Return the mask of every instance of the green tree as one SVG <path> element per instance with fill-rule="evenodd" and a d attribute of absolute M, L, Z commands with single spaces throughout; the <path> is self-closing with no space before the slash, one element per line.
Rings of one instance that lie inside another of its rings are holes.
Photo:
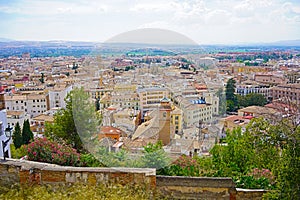
<path fill-rule="evenodd" d="M 280 151 L 278 148 L 278 143 L 276 129 L 277 129 L 276 125 L 272 124 L 267 120 L 263 118 L 257 118 L 252 120 L 248 125 L 244 135 L 247 140 L 251 145 L 250 148 L 254 150 L 255 157 L 253 157 L 252 166 L 258 168 L 264 168 L 269 169 L 273 171 L 277 170 L 278 166 L 278 162 L 280 162 Z"/>
<path fill-rule="evenodd" d="M 226 101 L 227 107 L 226 105 L 227 111 L 231 112 L 236 110 L 238 104 L 237 99 L 235 92 L 236 85 L 235 87 L 236 81 L 232 78 L 230 79 L 229 79 L 226 85 L 226 89 L 225 93 L 226 97 Z"/>
<path fill-rule="evenodd" d="M 163 149 L 162 147 L 163 147 L 162 141 L 158 141 L 158 142 L 154 144 L 150 143 L 148 145 L 144 146 L 144 149 L 142 159 L 143 167 L 153 168 L 160 169 L 170 164 L 170 160 L 166 153 Z"/>
<path fill-rule="evenodd" d="M 226 100 L 226 109 L 228 112 L 232 112 L 236 110 L 236 107 L 233 101 L 231 100 Z"/>
<path fill-rule="evenodd" d="M 244 96 L 238 95 L 237 94 L 238 105 L 242 107 L 253 106 L 263 106 L 267 103 L 267 99 L 261 94 L 254 93 L 250 93 Z"/>
<path fill-rule="evenodd" d="M 216 145 L 211 151 L 213 163 L 212 165 L 215 171 L 214 176 L 226 176 L 233 177 L 237 182 L 239 186 L 245 180 L 245 186 L 255 186 L 264 179 L 252 179 L 250 172 L 254 169 L 269 169 L 276 178 L 276 188 L 268 198 L 283 199 L 298 199 L 300 192 L 300 170 L 300 131 L 299 124 L 294 124 L 291 119 L 282 119 L 275 122 L 271 120 L 263 118 L 251 119 L 251 121 L 243 134 L 240 128 L 227 133 L 226 139 L 227 145 Z M 274 183 L 268 186 L 267 182 L 262 182 L 260 187 L 269 188 L 274 188 Z"/>
<path fill-rule="evenodd" d="M 94 103 L 91 102 L 88 94 L 81 88 L 76 88 L 70 92 L 65 99 L 66 104 L 66 108 L 61 110 L 54 115 L 54 124 L 46 124 L 46 136 L 53 140 L 63 143 L 62 142 L 69 144 L 78 151 L 81 152 L 91 148 L 95 145 L 95 144 L 91 141 L 95 139 L 94 136 L 97 132 L 97 125 L 100 123 L 96 115 Z M 86 148 L 83 146 L 86 145 Z"/>
<path fill-rule="evenodd" d="M 78 64 L 74 64 L 76 63 L 74 62 L 73 61 L 72 70 L 74 70 L 78 69 Z"/>
<path fill-rule="evenodd" d="M 226 99 L 228 100 L 232 100 L 233 102 L 236 98 L 235 94 L 235 90 L 236 86 L 235 87 L 236 81 L 232 78 L 228 80 L 226 86 Z"/>
<path fill-rule="evenodd" d="M 74 122 L 76 126 L 76 131 L 80 138 L 83 144 L 85 149 L 90 151 L 91 152 L 96 151 L 95 145 L 98 140 L 97 135 L 100 131 L 98 125 L 100 124 L 100 120 L 97 115 L 95 105 L 92 100 L 90 96 L 87 92 L 84 91 L 83 87 L 79 88 L 75 88 L 72 92 L 72 98 L 69 104 L 69 109 L 73 108 L 72 109 L 72 113 Z"/>
<path fill-rule="evenodd" d="M 30 125 L 29 120 L 25 120 L 23 124 L 22 132 L 22 136 L 23 144 L 29 144 L 32 139 L 33 141 L 33 136 L 34 138 L 32 131 L 30 129 Z"/>
<path fill-rule="evenodd" d="M 219 113 L 220 115 L 224 115 L 226 112 L 226 97 L 224 92 L 222 88 L 220 88 L 216 93 L 216 94 L 219 98 Z"/>
<path fill-rule="evenodd" d="M 295 118 L 296 122 L 290 119 L 284 119 L 277 123 L 274 129 L 274 137 L 277 144 L 280 148 L 281 152 L 281 159 L 279 163 L 277 177 L 278 175 L 278 199 L 299 199 L 300 195 L 300 161 L 300 129 L 299 122 L 300 124 L 299 117 L 299 107 L 298 110 L 298 117 Z"/>
<path fill-rule="evenodd" d="M 100 109 L 100 100 L 98 97 L 95 101 L 95 107 L 96 111 L 99 111 Z"/>
<path fill-rule="evenodd" d="M 215 170 L 217 170 L 216 175 L 219 176 L 227 176 L 231 177 L 246 173 L 252 165 L 252 160 L 255 155 L 252 146 L 249 142 L 248 138 L 243 135 L 240 128 L 239 128 L 227 133 L 226 139 L 227 145 L 221 146 L 222 145 L 217 145 L 211 150 L 213 162 L 215 166 Z"/>
<path fill-rule="evenodd" d="M 42 74 L 42 76 L 39 80 L 41 83 L 45 83 L 44 77 L 44 73 L 40 73 Z"/>
<path fill-rule="evenodd" d="M 21 128 L 19 124 L 19 122 L 17 122 L 14 130 L 12 138 L 13 140 L 14 145 L 16 149 L 20 148 L 23 144 L 22 135 Z"/>
<path fill-rule="evenodd" d="M 98 152 L 95 154 L 94 155 L 100 162 L 101 163 L 107 167 L 139 167 L 136 165 L 134 165 L 134 159 L 130 159 L 127 151 L 123 149 L 118 150 L 117 152 L 111 151 L 108 150 L 110 149 L 100 145 L 100 148 L 98 148 Z"/>

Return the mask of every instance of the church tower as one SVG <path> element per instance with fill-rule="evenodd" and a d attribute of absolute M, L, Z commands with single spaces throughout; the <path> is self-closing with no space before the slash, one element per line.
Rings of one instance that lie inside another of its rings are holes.
<path fill-rule="evenodd" d="M 164 145 L 168 145 L 170 142 L 170 137 L 171 127 L 170 129 L 171 123 L 170 125 L 171 115 L 170 115 L 172 108 L 171 110 L 170 101 L 168 98 L 164 98 L 160 100 L 159 115 L 159 140 L 161 140 L 163 144 Z"/>

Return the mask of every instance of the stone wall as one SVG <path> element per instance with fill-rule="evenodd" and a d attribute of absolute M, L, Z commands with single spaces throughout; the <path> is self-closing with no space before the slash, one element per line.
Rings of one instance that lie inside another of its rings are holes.
<path fill-rule="evenodd" d="M 266 190 L 258 189 L 245 189 L 237 188 L 236 191 L 237 189 L 237 194 L 236 196 L 237 200 L 261 200 L 264 193 L 266 193 Z"/>
<path fill-rule="evenodd" d="M 236 199 L 236 192 L 235 185 L 231 178 L 219 178 L 197 177 L 187 177 L 171 176 L 173 177 L 167 176 L 157 176 L 156 179 L 157 189 L 161 191 L 164 195 L 177 199 L 195 199 L 216 200 L 214 199 L 223 200 L 231 200 Z"/>
<path fill-rule="evenodd" d="M 265 192 L 264 190 L 252 190 L 236 189 L 233 180 L 229 178 L 189 177 L 165 176 L 156 176 L 156 169 L 138 168 L 95 168 L 73 167 L 66 167 L 53 164 L 21 160 L 9 159 L 5 161 L 0 158 L 0 187 L 8 187 L 14 184 L 70 184 L 80 182 L 94 185 L 98 183 L 107 184 L 115 183 L 120 184 L 135 184 L 141 186 L 145 186 L 149 189 L 156 189 L 162 193 L 165 196 L 171 199 L 204 199 L 208 200 L 212 199 L 225 200 L 238 200 L 243 199 L 248 200 L 260 200 Z"/>
<path fill-rule="evenodd" d="M 111 183 L 124 184 L 131 184 L 144 185 L 150 189 L 154 189 L 156 185 L 156 173 L 155 169 L 149 169 L 145 168 L 141 169 L 137 168 L 100 168 L 72 167 L 68 167 L 60 166 L 52 164 L 35 162 L 31 161 L 23 161 L 11 159 L 7 159 L 6 161 L 0 160 L 0 186 L 7 186 L 11 185 L 15 183 L 26 184 L 67 184 L 79 182 L 83 183 L 94 184 L 101 183 L 106 184 Z"/>

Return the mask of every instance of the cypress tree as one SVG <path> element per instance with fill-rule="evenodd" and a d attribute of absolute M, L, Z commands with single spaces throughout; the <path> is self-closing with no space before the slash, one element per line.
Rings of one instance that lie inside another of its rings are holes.
<path fill-rule="evenodd" d="M 226 93 L 225 91 L 226 97 L 226 103 L 227 111 L 231 112 L 236 110 L 238 106 L 237 96 L 235 94 L 235 86 L 236 88 L 235 84 L 236 82 L 233 78 L 229 79 L 226 85 Z"/>
<path fill-rule="evenodd" d="M 29 120 L 25 120 L 23 125 L 22 136 L 23 144 L 29 144 L 31 139 L 32 141 L 33 139 L 33 134 L 31 130 L 30 131 L 30 127 Z"/>
<path fill-rule="evenodd" d="M 21 132 L 21 128 L 19 124 L 19 122 L 17 122 L 17 123 L 14 130 L 12 138 L 13 140 L 14 145 L 16 149 L 20 148 L 23 144 L 23 142 Z"/>

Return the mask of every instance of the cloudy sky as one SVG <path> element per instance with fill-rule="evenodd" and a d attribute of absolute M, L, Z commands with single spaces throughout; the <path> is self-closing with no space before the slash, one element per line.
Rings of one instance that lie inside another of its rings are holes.
<path fill-rule="evenodd" d="M 171 30 L 182 34 L 201 44 L 220 44 L 262 42 L 269 42 L 283 40 L 289 40 L 300 39 L 300 0 L 89 0 L 67 0 L 63 1 L 53 0 L 0 0 L 0 37 L 21 40 L 64 40 L 87 41 L 96 41 L 103 42 L 118 34 L 128 31 L 143 28 L 158 28 Z"/>

